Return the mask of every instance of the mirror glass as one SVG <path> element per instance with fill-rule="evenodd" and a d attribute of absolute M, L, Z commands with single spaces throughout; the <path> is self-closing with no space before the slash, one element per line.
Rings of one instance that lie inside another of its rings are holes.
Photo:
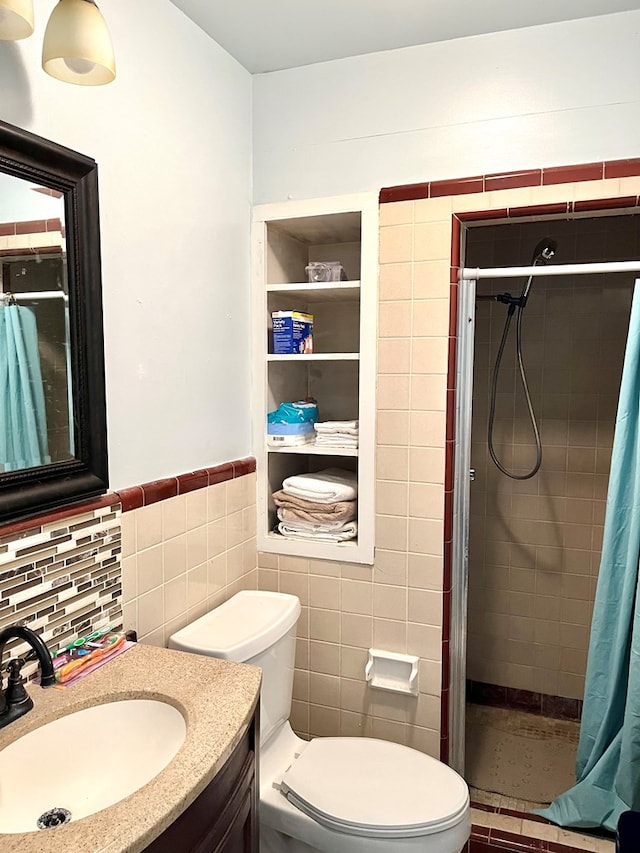
<path fill-rule="evenodd" d="M 68 287 L 66 264 L 64 201 L 61 193 L 13 176 L 0 174 L 0 385 L 3 389 L 1 403 L 3 416 L 0 420 L 0 473 L 36 467 L 74 458 L 73 413 Z"/>
<path fill-rule="evenodd" d="M 103 493 L 108 488 L 97 164 L 90 158 L 0 121 L 0 523 L 19 519 Z"/>

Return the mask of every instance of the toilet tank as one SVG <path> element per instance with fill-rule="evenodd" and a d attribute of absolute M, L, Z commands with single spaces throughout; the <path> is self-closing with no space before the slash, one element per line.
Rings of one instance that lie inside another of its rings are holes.
<path fill-rule="evenodd" d="M 293 595 L 263 591 L 246 590 L 236 594 L 219 606 L 171 636 L 167 645 L 171 648 L 259 666 L 262 670 L 261 705 L 261 744 L 265 743 L 289 718 L 291 707 L 295 654 L 296 625 L 300 612 L 300 600 Z"/>

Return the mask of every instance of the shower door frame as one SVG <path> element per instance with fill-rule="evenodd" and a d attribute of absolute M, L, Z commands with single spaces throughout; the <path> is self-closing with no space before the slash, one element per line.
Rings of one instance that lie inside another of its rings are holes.
<path fill-rule="evenodd" d="M 640 281 L 640 260 L 619 262 L 600 262 L 500 268 L 462 268 L 459 272 L 456 356 L 455 412 L 451 580 L 450 640 L 449 765 L 464 777 L 465 763 L 466 670 L 469 537 L 469 513 L 472 472 L 470 466 L 473 388 L 473 364 L 475 341 L 475 301 L 477 281 L 486 278 L 512 278 L 573 275 L 601 273 L 636 272 Z"/>

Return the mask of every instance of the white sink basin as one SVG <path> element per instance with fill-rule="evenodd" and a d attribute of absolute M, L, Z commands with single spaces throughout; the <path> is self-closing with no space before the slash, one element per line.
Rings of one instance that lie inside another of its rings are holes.
<path fill-rule="evenodd" d="M 38 831 L 38 819 L 49 810 L 67 809 L 71 820 L 78 820 L 114 804 L 146 784 L 168 765 L 180 748 L 186 736 L 186 723 L 181 713 L 173 706 L 161 701 L 135 699 L 102 704 L 76 712 L 47 723 L 13 742 L 0 752 L 0 833 L 20 833 Z"/>

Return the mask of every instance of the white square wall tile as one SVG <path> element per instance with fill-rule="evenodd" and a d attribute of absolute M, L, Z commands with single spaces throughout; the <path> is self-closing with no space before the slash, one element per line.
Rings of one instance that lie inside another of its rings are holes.
<path fill-rule="evenodd" d="M 386 203 L 379 205 L 379 223 L 380 227 L 396 225 L 412 224 L 414 216 L 414 201 L 410 200 L 401 202 Z"/>
<path fill-rule="evenodd" d="M 413 243 L 413 226 L 406 224 L 402 225 L 386 226 L 380 229 L 379 236 L 379 264 L 396 263 L 411 260 Z"/>
<path fill-rule="evenodd" d="M 161 627 L 164 622 L 164 592 L 162 587 L 157 587 L 149 592 L 139 596 L 137 600 L 138 608 L 138 621 L 137 630 L 140 637 L 143 637 Z"/>
<path fill-rule="evenodd" d="M 207 490 L 203 488 L 192 491 L 186 495 L 187 521 L 187 529 L 191 530 L 206 523 L 208 515 L 208 505 Z"/>
<path fill-rule="evenodd" d="M 451 219 L 447 221 L 416 224 L 414 233 L 413 261 L 449 260 L 451 248 Z"/>
<path fill-rule="evenodd" d="M 135 510 L 136 528 L 136 546 L 139 552 L 158 544 L 162 541 L 163 535 L 162 512 L 162 501 Z"/>
<path fill-rule="evenodd" d="M 163 536 L 165 540 L 175 537 L 186 532 L 187 526 L 187 495 L 180 495 L 161 502 L 162 512 Z"/>

